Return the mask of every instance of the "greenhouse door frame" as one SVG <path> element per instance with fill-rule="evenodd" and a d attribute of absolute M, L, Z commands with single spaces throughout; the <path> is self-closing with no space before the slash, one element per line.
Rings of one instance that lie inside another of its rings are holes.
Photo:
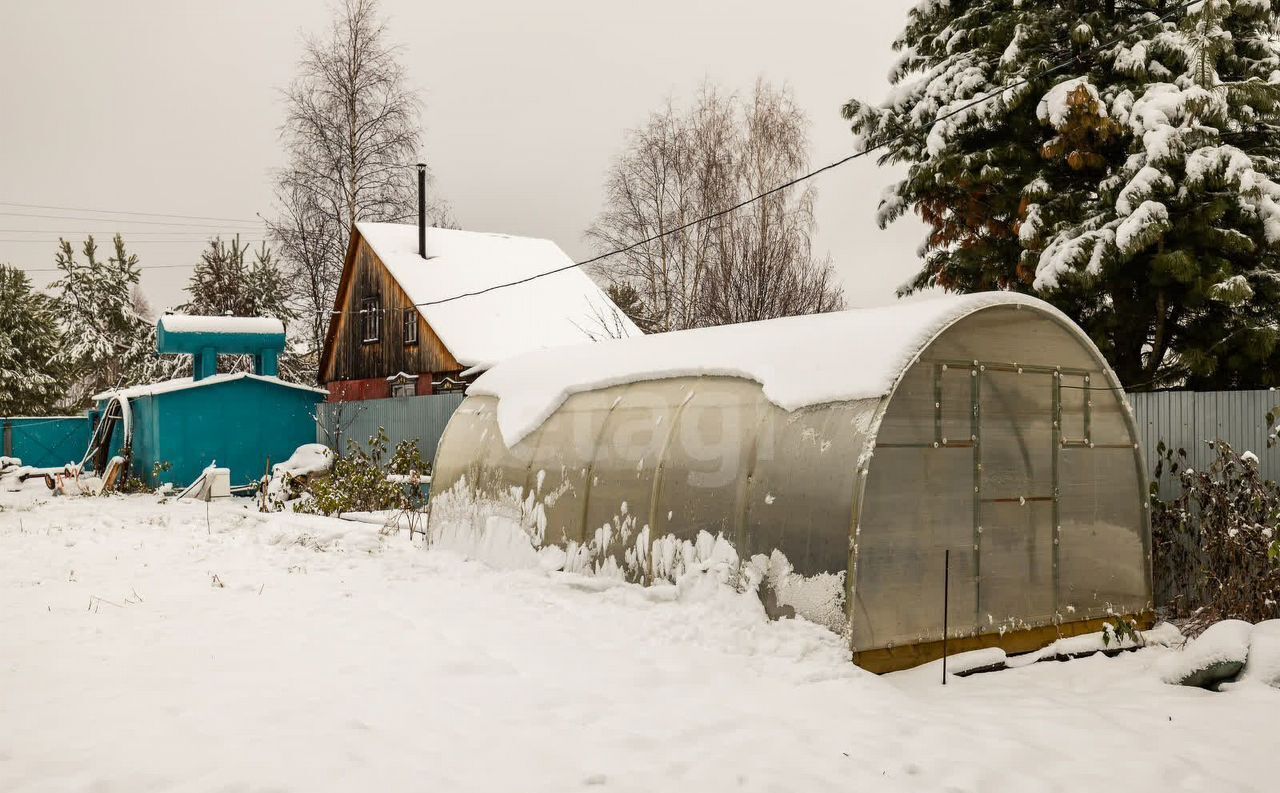
<path fill-rule="evenodd" d="M 982 563 L 984 506 L 1013 501 L 1025 506 L 1033 502 L 1049 503 L 1051 508 L 1050 525 L 1052 559 L 1051 600 L 1054 623 L 1060 623 L 1060 572 L 1059 557 L 1061 533 L 1060 508 L 1061 492 L 1059 480 L 1060 454 L 1063 448 L 1093 448 L 1090 388 L 1091 371 L 1057 366 L 973 360 L 969 361 L 941 361 L 934 365 L 934 448 L 972 448 L 972 520 L 973 574 L 975 602 L 974 624 L 981 630 L 983 605 L 982 592 Z M 1050 388 L 1051 434 L 1050 446 L 1051 492 L 1023 494 L 1014 499 L 1007 496 L 983 497 L 983 447 L 982 406 L 983 382 L 988 372 L 1047 377 L 1046 387 Z M 943 379 L 946 372 L 953 370 L 968 371 L 970 378 L 970 434 L 968 438 L 957 440 L 943 435 Z M 1082 390 L 1082 432 L 1073 438 L 1063 432 L 1063 388 Z M 1076 379 L 1081 385 L 1063 385 L 1064 378 Z"/>

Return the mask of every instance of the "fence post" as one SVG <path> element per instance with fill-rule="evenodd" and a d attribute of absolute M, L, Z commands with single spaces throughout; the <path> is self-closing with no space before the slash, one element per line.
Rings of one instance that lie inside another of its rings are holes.
<path fill-rule="evenodd" d="M 947 684 L 947 667 L 949 620 L 949 566 L 950 548 L 944 550 L 944 592 L 942 666 L 942 686 Z"/>

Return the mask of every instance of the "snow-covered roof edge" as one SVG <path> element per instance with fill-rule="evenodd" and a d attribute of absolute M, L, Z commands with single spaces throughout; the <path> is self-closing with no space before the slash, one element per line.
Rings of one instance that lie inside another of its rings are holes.
<path fill-rule="evenodd" d="M 274 317 L 205 316 L 178 314 L 165 314 L 158 318 L 156 326 L 162 326 L 167 332 L 225 334 L 285 334 L 284 322 Z"/>
<path fill-rule="evenodd" d="M 728 376 L 757 381 L 767 399 L 786 411 L 835 402 L 884 397 L 892 392 L 908 368 L 939 335 L 959 320 L 982 309 L 1000 306 L 1027 307 L 1047 315 L 1068 327 L 1099 361 L 1106 361 L 1092 341 L 1064 313 L 1036 298 L 1012 292 L 989 292 L 893 304 L 886 306 L 682 331 L 530 352 L 500 363 L 477 378 L 467 394 L 498 397 L 497 416 L 505 443 L 512 447 L 541 424 L 573 394 L 634 382 L 692 376 Z"/>
<path fill-rule="evenodd" d="M 99 401 L 115 397 L 133 398 L 168 393 L 224 383 L 247 378 L 319 394 L 328 394 L 327 389 L 319 388 L 286 381 L 276 377 L 261 375 L 245 372 L 213 375 L 196 381 L 191 378 L 178 378 L 157 383 L 139 385 L 118 389 L 112 389 L 90 396 L 92 400 Z"/>

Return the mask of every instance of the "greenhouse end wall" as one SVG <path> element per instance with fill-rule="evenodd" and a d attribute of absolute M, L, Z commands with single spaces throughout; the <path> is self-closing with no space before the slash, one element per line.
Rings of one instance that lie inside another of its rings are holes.
<path fill-rule="evenodd" d="M 852 645 L 855 652 L 941 641 L 945 552 L 950 549 L 950 585 L 947 592 L 949 638 L 999 634 L 1148 611 L 1151 607 L 1149 524 L 1142 462 L 1123 393 L 1113 375 L 1078 330 L 1045 313 L 1022 307 L 993 307 L 958 320 L 923 351 L 898 384 L 879 427 L 856 535 Z"/>
<path fill-rule="evenodd" d="M 690 570 L 710 570 L 740 588 L 757 588 L 770 616 L 800 615 L 848 635 L 857 660 L 872 651 L 929 644 L 942 638 L 943 553 L 951 549 L 950 635 L 1001 643 L 1007 635 L 1034 629 L 1062 630 L 1095 617 L 1143 611 L 1150 606 L 1149 534 L 1140 462 L 1130 418 L 1113 375 L 1079 331 L 1044 311 L 1004 305 L 980 310 L 954 323 L 921 351 L 888 397 L 825 404 L 788 412 L 768 401 L 757 382 L 729 377 L 682 377 L 618 385 L 574 394 L 510 449 L 502 440 L 495 397 L 469 397 L 454 415 L 439 445 L 430 528 L 437 541 L 496 563 L 539 566 L 650 583 L 675 580 Z"/>

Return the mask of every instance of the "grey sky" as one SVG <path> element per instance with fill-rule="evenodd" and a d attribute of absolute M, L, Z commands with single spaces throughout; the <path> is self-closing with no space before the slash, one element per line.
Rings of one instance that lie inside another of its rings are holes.
<path fill-rule="evenodd" d="M 382 0 L 410 79 L 425 101 L 426 155 L 436 175 L 435 190 L 449 201 L 464 228 L 549 237 L 578 259 L 591 252 L 582 235 L 599 207 L 604 172 L 631 129 L 667 96 L 688 97 L 704 77 L 730 89 L 748 89 L 757 75 L 790 83 L 810 116 L 813 164 L 834 160 L 852 151 L 852 138 L 838 110 L 847 97 L 881 98 L 892 56 L 889 46 L 914 0 L 746 0 L 711 3 L 665 0 L 636 3 L 524 0 L 454 3 Z M 271 212 L 270 170 L 284 163 L 276 132 L 282 116 L 279 89 L 291 80 L 304 32 L 319 32 L 328 24 L 329 6 L 321 0 L 135 0 L 129 3 L 0 0 L 0 201 L 250 219 Z M 907 219 L 882 232 L 874 225 L 874 206 L 892 176 L 868 158 L 818 178 L 818 247 L 831 251 L 852 305 L 885 303 L 914 269 L 923 227 Z M 2 215 L 0 219 L 0 260 L 32 270 L 52 267 L 56 237 L 86 230 L 122 230 L 143 266 L 195 264 L 203 236 L 219 229 Z M 158 309 L 182 301 L 187 267 L 144 271 L 143 289 Z M 47 210 L 0 206 L 5 213 L 52 214 Z M 52 274 L 31 273 L 39 286 Z"/>

